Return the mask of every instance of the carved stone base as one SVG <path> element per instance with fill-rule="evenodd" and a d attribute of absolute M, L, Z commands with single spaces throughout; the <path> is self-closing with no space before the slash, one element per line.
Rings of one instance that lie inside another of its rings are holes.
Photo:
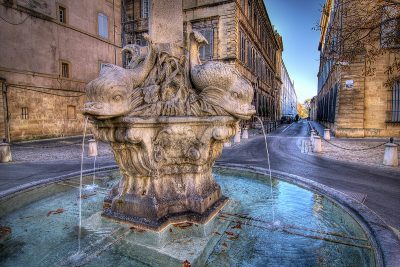
<path fill-rule="evenodd" d="M 98 139 L 111 142 L 116 161 L 120 167 L 123 177 L 119 185 L 112 190 L 104 202 L 104 216 L 139 224 L 154 230 L 159 230 L 170 223 L 184 220 L 199 223 L 204 222 L 224 205 L 226 198 L 222 196 L 220 186 L 215 182 L 211 172 L 213 164 L 222 152 L 223 144 L 235 134 L 237 125 L 237 120 L 231 117 L 219 116 L 211 117 L 160 117 L 156 119 L 127 118 L 118 120 L 106 121 L 97 124 L 98 128 L 96 135 Z"/>

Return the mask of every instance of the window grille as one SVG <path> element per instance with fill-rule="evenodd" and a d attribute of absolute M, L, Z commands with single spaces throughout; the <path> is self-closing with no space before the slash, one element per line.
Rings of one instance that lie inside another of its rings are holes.
<path fill-rule="evenodd" d="M 148 18 L 149 16 L 149 0 L 142 0 L 141 3 L 141 14 L 142 18 Z"/>
<path fill-rule="evenodd" d="M 389 121 L 399 123 L 400 121 L 400 81 L 398 81 L 394 83 L 391 93 L 391 99 L 389 107 L 390 118 Z"/>
<path fill-rule="evenodd" d="M 22 107 L 21 112 L 21 119 L 26 120 L 28 119 L 28 108 L 26 107 Z"/>
<path fill-rule="evenodd" d="M 62 77 L 67 78 L 71 77 L 70 76 L 69 71 L 69 64 L 64 62 L 62 62 L 61 65 L 61 73 Z"/>
<path fill-rule="evenodd" d="M 61 6 L 59 6 L 58 9 L 59 13 L 58 11 L 59 15 L 59 22 L 64 23 L 66 23 L 66 8 Z"/>

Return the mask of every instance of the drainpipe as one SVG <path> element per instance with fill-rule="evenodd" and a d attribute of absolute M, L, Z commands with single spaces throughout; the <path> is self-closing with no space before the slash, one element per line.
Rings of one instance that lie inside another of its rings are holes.
<path fill-rule="evenodd" d="M 115 3 L 114 1 L 116 0 L 113 0 L 113 35 L 114 51 L 114 64 L 117 65 L 117 59 L 116 61 L 117 56 L 116 45 L 116 35 L 115 30 L 116 26 L 115 19 Z"/>
<path fill-rule="evenodd" d="M 0 78 L 1 85 L 2 91 L 3 104 L 4 118 L 5 136 L 7 140 L 8 144 L 9 143 L 11 142 L 10 138 L 9 123 L 8 101 L 7 96 L 7 87 L 6 80 L 2 78 Z"/>

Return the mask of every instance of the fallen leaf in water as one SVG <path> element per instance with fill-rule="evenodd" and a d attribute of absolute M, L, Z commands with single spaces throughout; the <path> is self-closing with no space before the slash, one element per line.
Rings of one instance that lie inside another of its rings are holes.
<path fill-rule="evenodd" d="M 93 196 L 97 194 L 95 193 L 91 194 L 85 194 L 81 195 L 82 200 L 83 199 L 86 199 L 90 197 L 91 196 Z"/>
<path fill-rule="evenodd" d="M 182 265 L 184 267 L 191 267 L 191 265 L 189 261 L 187 260 L 185 260 Z"/>
<path fill-rule="evenodd" d="M 47 213 L 47 216 L 49 216 L 53 214 L 53 215 L 63 213 L 64 211 L 64 209 L 62 208 L 60 208 L 56 210 L 52 210 Z"/>
<path fill-rule="evenodd" d="M 183 222 L 185 223 L 181 223 L 173 224 L 174 227 L 177 227 L 181 229 L 185 229 L 192 226 L 194 224 L 189 222 Z"/>
<path fill-rule="evenodd" d="M 225 243 L 223 243 L 222 246 L 227 247 L 229 246 Z"/>
<path fill-rule="evenodd" d="M 215 231 L 214 234 L 218 235 L 222 235 L 220 233 Z"/>
<path fill-rule="evenodd" d="M 240 221 L 239 223 L 238 221 L 236 225 L 231 228 L 233 229 L 242 229 Z"/>
<path fill-rule="evenodd" d="M 235 233 L 227 231 L 225 231 L 226 234 L 232 236 L 236 235 L 235 234 Z"/>
<path fill-rule="evenodd" d="M 227 239 L 232 240 L 237 240 L 239 237 L 239 235 L 235 235 L 235 236 L 230 237 Z"/>
<path fill-rule="evenodd" d="M 11 233 L 11 228 L 6 226 L 1 226 L 0 224 L 0 235 L 3 235 Z"/>

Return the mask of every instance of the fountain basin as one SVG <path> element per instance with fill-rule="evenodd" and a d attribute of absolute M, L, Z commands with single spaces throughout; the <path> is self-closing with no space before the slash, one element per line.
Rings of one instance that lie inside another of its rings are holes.
<path fill-rule="evenodd" d="M 99 187 L 95 194 L 83 191 L 82 252 L 77 255 L 77 234 L 76 227 L 78 220 L 78 196 L 77 181 L 73 179 L 67 181 L 44 186 L 3 198 L 0 202 L 0 224 L 11 227 L 13 235 L 1 244 L 0 257 L 0 266 L 34 266 L 67 265 L 102 266 L 106 265 L 131 266 L 180 266 L 186 259 L 194 266 L 226 266 L 251 265 L 285 266 L 302 265 L 387 266 L 395 266 L 399 244 L 390 239 L 390 233 L 384 231 L 383 224 L 372 214 L 368 215 L 373 225 L 362 216 L 365 208 L 354 210 L 356 204 L 352 203 L 348 206 L 341 200 L 333 201 L 329 192 L 325 192 L 325 196 L 284 181 L 286 180 L 317 191 L 318 187 L 316 183 L 308 183 L 280 173 L 273 173 L 281 179 L 273 179 L 273 195 L 269 190 L 269 179 L 260 168 L 249 171 L 215 168 L 214 175 L 224 194 L 231 200 L 222 210 L 209 221 L 220 225 L 175 224 L 170 225 L 160 232 L 144 231 L 127 224 L 105 219 L 99 213 L 104 195 L 118 180 L 118 175 L 114 174 L 115 179 L 104 177 L 98 180 Z M 63 213 L 46 215 L 61 208 Z M 38 198 L 33 202 L 28 195 L 34 195 Z M 378 232 L 372 227 L 381 226 Z M 92 180 L 88 176 L 87 183 Z"/>
<path fill-rule="evenodd" d="M 119 185 L 114 187 L 104 201 L 104 216 L 124 221 L 128 221 L 137 225 L 155 230 L 160 230 L 170 223 L 184 220 L 199 223 L 205 222 L 223 207 L 227 199 L 221 193 L 220 187 L 215 181 L 212 175 L 212 167 L 215 161 L 221 154 L 224 142 L 235 134 L 238 120 L 229 116 L 214 116 L 210 117 L 165 117 L 149 118 L 127 117 L 104 121 L 96 121 L 96 138 L 110 143 L 123 177 Z"/>

